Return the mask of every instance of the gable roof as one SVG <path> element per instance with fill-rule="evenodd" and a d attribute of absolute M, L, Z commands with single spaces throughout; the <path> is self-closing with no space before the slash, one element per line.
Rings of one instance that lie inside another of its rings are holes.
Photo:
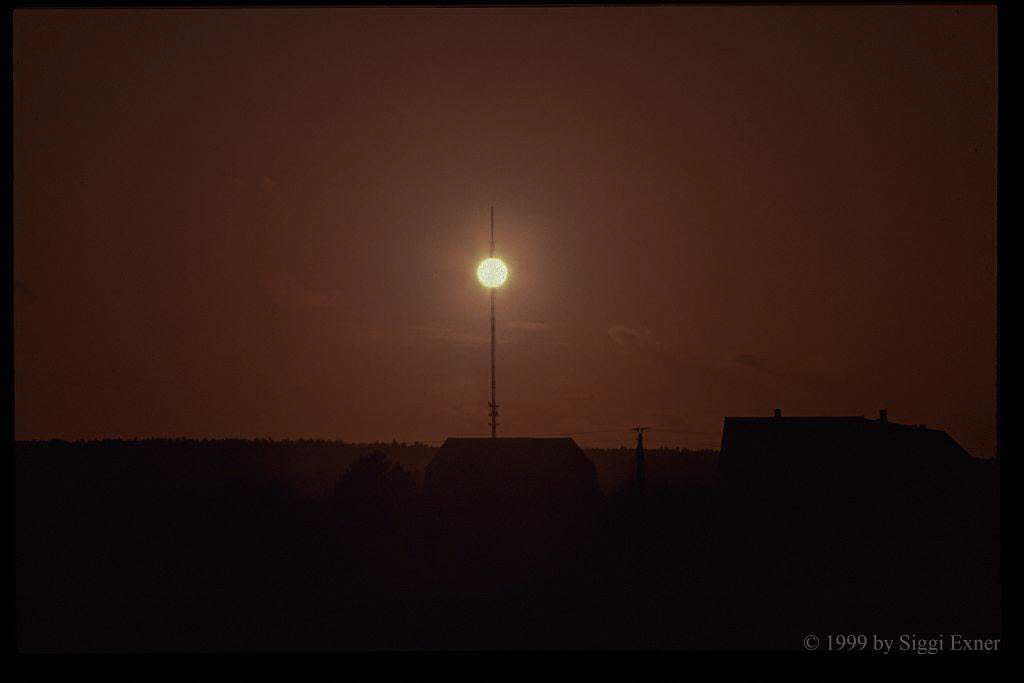
<path fill-rule="evenodd" d="M 945 431 L 927 428 L 922 425 L 907 425 L 881 420 L 870 420 L 860 416 L 799 416 L 795 417 L 724 417 L 721 451 L 727 451 L 750 446 L 751 439 L 770 444 L 782 441 L 798 444 L 809 444 L 830 445 L 838 447 L 871 445 L 876 446 L 903 446 L 915 451 L 924 450 L 954 454 L 964 457 L 971 456 L 953 439 Z"/>
<path fill-rule="evenodd" d="M 448 438 L 427 466 L 424 477 L 424 487 L 427 494 L 460 500 L 517 498 L 548 502 L 560 498 L 583 499 L 599 493 L 595 466 L 571 438 Z"/>
<path fill-rule="evenodd" d="M 956 473 L 973 461 L 968 453 L 944 431 L 921 426 L 866 419 L 861 416 L 816 417 L 725 417 L 720 455 L 720 469 L 725 480 L 756 479 L 788 480 L 792 483 L 829 480 L 837 484 L 852 484 L 864 477 L 874 478 L 878 472 L 886 472 L 888 481 L 906 481 L 908 477 L 919 478 L 922 473 L 935 475 Z"/>

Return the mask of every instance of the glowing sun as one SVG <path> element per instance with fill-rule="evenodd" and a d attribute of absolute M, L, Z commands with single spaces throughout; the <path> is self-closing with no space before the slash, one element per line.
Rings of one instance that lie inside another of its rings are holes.
<path fill-rule="evenodd" d="M 504 262 L 497 258 L 492 257 L 484 260 L 479 265 L 477 269 L 477 276 L 479 281 L 486 287 L 491 288 L 495 288 L 499 287 L 505 283 L 508 277 L 508 269 Z"/>

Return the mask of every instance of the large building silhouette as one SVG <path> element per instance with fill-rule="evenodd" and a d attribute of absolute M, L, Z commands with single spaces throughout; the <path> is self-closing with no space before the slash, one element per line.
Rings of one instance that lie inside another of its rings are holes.
<path fill-rule="evenodd" d="M 572 505 L 592 502 L 599 494 L 596 469 L 572 438 L 448 438 L 425 470 L 424 487 L 427 495 L 452 503 L 481 504 L 501 501 L 505 503 L 512 498 L 527 501 L 532 505 Z"/>
<path fill-rule="evenodd" d="M 977 469 L 978 464 L 947 432 L 922 426 L 891 423 L 883 409 L 876 420 L 858 416 L 820 417 L 783 417 L 777 409 L 773 417 L 725 417 L 720 454 L 720 470 L 724 483 L 733 490 L 760 497 L 784 496 L 802 500 L 817 498 L 838 502 L 855 498 L 860 500 L 888 493 L 907 496 L 922 485 L 944 488 Z"/>
<path fill-rule="evenodd" d="M 508 581 L 512 576 L 526 577 L 546 566 L 552 568 L 569 561 L 580 536 L 589 525 L 601 499 L 595 466 L 571 438 L 448 438 L 424 472 L 424 496 L 445 532 L 439 557 L 448 562 L 439 573 L 458 581 L 464 590 L 474 584 L 486 592 L 493 590 L 494 583 Z"/>

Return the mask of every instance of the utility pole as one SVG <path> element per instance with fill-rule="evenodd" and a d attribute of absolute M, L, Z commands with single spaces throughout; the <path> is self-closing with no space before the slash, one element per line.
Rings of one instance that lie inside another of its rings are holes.
<path fill-rule="evenodd" d="M 496 432 L 498 412 L 498 406 L 496 402 L 495 357 L 495 304 L 496 288 L 492 288 L 490 292 L 490 323 L 491 345 L 491 400 L 489 404 L 490 410 L 489 417 L 490 415 L 491 438 L 496 438 Z M 490 213 L 491 223 L 490 257 L 493 258 L 495 250 L 494 231 L 494 208 L 492 204 Z"/>
<path fill-rule="evenodd" d="M 644 461 L 643 432 L 651 428 L 643 426 L 638 426 L 633 428 L 637 435 L 636 460 L 635 482 L 638 492 L 642 492 L 644 487 Z"/>

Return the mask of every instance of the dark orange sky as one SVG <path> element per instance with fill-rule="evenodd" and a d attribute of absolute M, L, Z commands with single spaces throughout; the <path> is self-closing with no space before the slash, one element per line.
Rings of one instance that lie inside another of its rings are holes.
<path fill-rule="evenodd" d="M 498 396 L 503 435 L 570 433 L 641 424 L 671 425 L 680 432 L 650 437 L 654 444 L 718 446 L 723 415 L 866 414 L 886 406 L 892 419 L 943 427 L 976 455 L 992 455 L 995 441 L 996 9 L 984 6 L 653 7 L 149 11 L 17 11 L 14 20 L 15 429 L 18 438 L 178 435 L 413 440 L 488 433 L 488 300 L 473 271 L 488 249 L 488 206 L 496 205 L 497 251 L 511 268 L 511 282 L 498 294 Z M 584 444 L 628 442 L 625 434 L 577 439 Z"/>

